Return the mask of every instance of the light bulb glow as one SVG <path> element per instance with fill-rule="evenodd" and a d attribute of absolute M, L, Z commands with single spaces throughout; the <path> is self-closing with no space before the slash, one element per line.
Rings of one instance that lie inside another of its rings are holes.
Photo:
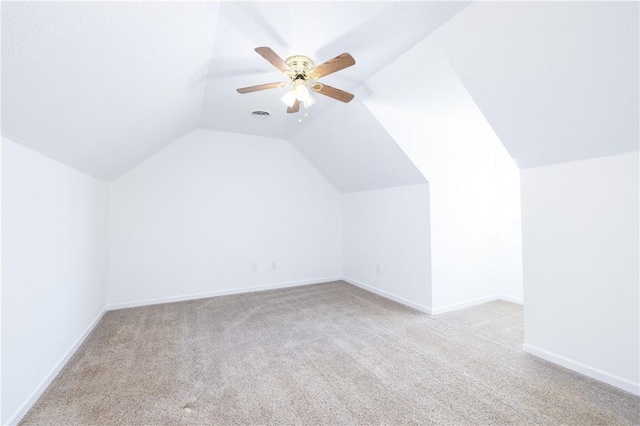
<path fill-rule="evenodd" d="M 288 107 L 293 107 L 294 104 L 296 100 L 296 96 L 293 90 L 289 90 L 281 99 Z"/>
<path fill-rule="evenodd" d="M 315 104 L 315 99 L 311 96 L 310 92 L 304 100 L 303 99 L 303 104 L 305 108 L 308 108 Z"/>
<path fill-rule="evenodd" d="M 292 108 L 296 101 L 302 102 L 305 108 L 308 108 L 315 104 L 315 100 L 311 94 L 309 89 L 307 85 L 307 81 L 303 79 L 298 79 L 293 82 L 293 86 L 281 99 L 288 107 Z"/>
<path fill-rule="evenodd" d="M 309 91 L 304 82 L 303 81 L 300 83 L 296 84 L 295 88 L 293 89 L 296 99 L 303 102 L 307 99 L 309 95 Z"/>

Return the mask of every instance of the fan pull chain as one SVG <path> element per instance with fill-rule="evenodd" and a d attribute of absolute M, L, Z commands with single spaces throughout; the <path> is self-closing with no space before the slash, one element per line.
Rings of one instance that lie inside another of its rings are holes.
<path fill-rule="evenodd" d="M 298 122 L 301 123 L 303 122 L 303 120 L 309 119 L 309 115 L 308 112 L 305 112 L 303 117 L 298 119 Z"/>

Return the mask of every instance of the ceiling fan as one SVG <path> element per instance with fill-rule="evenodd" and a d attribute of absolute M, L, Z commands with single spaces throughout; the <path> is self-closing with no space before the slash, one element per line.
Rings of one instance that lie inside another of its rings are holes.
<path fill-rule="evenodd" d="M 281 59 L 270 47 L 258 47 L 254 50 L 290 78 L 288 82 L 276 82 L 236 89 L 239 93 L 244 94 L 264 90 L 290 86 L 290 90 L 282 97 L 282 101 L 287 105 L 287 113 L 295 113 L 299 111 L 301 102 L 307 109 L 315 103 L 310 91 L 324 95 L 346 103 L 350 102 L 354 98 L 353 94 L 316 81 L 314 81 L 355 64 L 353 57 L 348 53 L 344 53 L 317 66 L 313 62 L 310 58 L 300 55 L 291 56 L 286 60 Z"/>

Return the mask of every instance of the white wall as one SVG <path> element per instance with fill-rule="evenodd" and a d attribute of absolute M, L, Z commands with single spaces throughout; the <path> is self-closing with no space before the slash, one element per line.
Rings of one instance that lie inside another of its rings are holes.
<path fill-rule="evenodd" d="M 429 197 L 429 184 L 419 184 L 371 191 L 343 194 L 344 230 L 344 274 L 352 283 L 360 285 L 409 305 L 428 312 L 431 305 L 431 276 Z"/>
<path fill-rule="evenodd" d="M 425 39 L 367 82 L 374 94 L 364 103 L 428 180 L 430 185 L 432 276 L 433 293 L 432 306 L 435 313 L 500 296 L 505 296 L 514 301 L 522 301 L 522 261 L 519 204 L 519 170 L 447 61 L 447 59 Z M 406 69 L 419 66 L 421 73 L 406 75 Z M 407 83 L 399 86 L 392 83 L 400 79 Z"/>
<path fill-rule="evenodd" d="M 203 130 L 195 130 L 111 183 L 109 304 L 131 304 L 158 299 L 187 297 L 199 294 L 217 294 L 240 291 L 247 288 L 328 279 L 342 275 L 342 213 L 341 194 L 316 171 L 293 146 L 284 140 Z M 250 270 L 253 263 L 257 263 L 257 271 Z M 275 260 L 278 269 L 271 269 Z"/>
<path fill-rule="evenodd" d="M 525 350 L 552 361 L 638 394 L 640 357 L 639 226 L 639 154 L 633 153 L 522 170 L 522 208 L 525 296 Z"/>
<path fill-rule="evenodd" d="M 33 402 L 39 390 L 52 379 L 70 351 L 103 311 L 106 299 L 104 282 L 106 263 L 108 192 L 107 184 L 52 160 L 7 139 L 2 138 L 2 344 L 2 424 L 23 413 L 21 409 Z"/>

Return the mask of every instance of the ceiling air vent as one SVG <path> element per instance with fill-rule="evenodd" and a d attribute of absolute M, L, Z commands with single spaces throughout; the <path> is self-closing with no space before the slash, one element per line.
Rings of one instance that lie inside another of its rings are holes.
<path fill-rule="evenodd" d="M 270 113 L 266 111 L 258 110 L 251 112 L 251 116 L 258 119 L 265 119 L 269 117 L 270 115 Z"/>

